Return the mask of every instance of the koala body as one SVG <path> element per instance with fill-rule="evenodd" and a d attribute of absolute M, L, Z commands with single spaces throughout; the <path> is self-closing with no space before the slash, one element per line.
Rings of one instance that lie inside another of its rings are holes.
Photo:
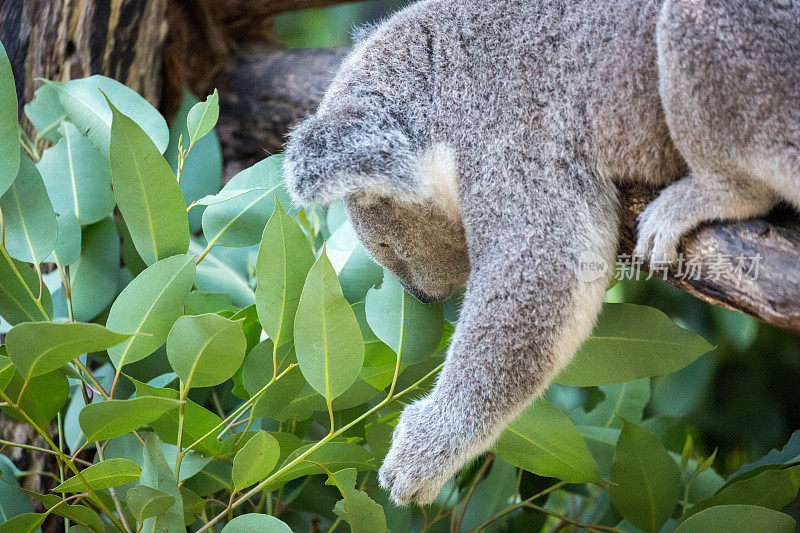
<path fill-rule="evenodd" d="M 619 234 L 617 183 L 628 180 L 668 186 L 641 217 L 638 252 L 654 260 L 675 258 L 679 236 L 705 220 L 762 215 L 782 198 L 800 208 L 800 0 L 524 0 L 423 0 L 398 13 L 358 43 L 335 77 L 316 114 L 294 130 L 287 145 L 285 165 L 288 187 L 298 204 L 324 203 L 343 197 L 359 237 L 377 261 L 390 269 L 408 290 L 424 302 L 446 298 L 455 284 L 468 283 L 462 310 L 445 366 L 431 395 L 405 408 L 380 473 L 381 483 L 400 504 L 432 502 L 445 482 L 469 460 L 489 449 L 507 423 L 534 399 L 566 364 L 591 331 L 604 299 L 607 279 L 584 282 L 575 274 L 579 256 L 588 250 L 613 265 Z"/>

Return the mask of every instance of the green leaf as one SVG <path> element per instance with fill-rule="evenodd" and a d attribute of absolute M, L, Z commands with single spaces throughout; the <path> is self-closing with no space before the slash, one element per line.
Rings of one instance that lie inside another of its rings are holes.
<path fill-rule="evenodd" d="M 199 102 L 192 107 L 187 116 L 187 129 L 188 127 L 191 143 L 193 144 L 213 130 L 217 122 L 219 115 L 219 99 L 217 90 L 214 88 L 214 92 L 208 96 L 205 102 Z"/>
<path fill-rule="evenodd" d="M 69 118 L 83 135 L 87 135 L 90 140 L 104 155 L 108 155 L 112 126 L 112 113 L 107 103 L 107 98 L 115 102 L 120 112 L 129 117 L 136 122 L 157 147 L 159 153 L 163 153 L 168 143 L 169 132 L 165 120 L 152 105 L 134 91 L 117 81 L 100 75 L 95 75 L 90 77 L 61 82 L 46 81 L 56 92 L 63 108 Z"/>
<path fill-rule="evenodd" d="M 578 483 L 591 482 L 601 480 L 598 468 L 583 439 L 569 419 L 557 408 L 541 397 L 530 406 L 513 422 L 504 430 L 494 448 L 498 457 L 513 465 L 541 476 L 554 477 L 567 481 Z"/>
<path fill-rule="evenodd" d="M 229 295 L 234 305 L 241 308 L 249 307 L 255 304 L 255 296 L 250 284 L 248 275 L 249 261 L 248 256 L 240 253 L 248 249 L 238 248 L 214 248 L 197 267 L 196 283 L 197 289 L 209 292 L 224 293 Z M 200 255 L 206 247 L 193 239 L 190 244 L 190 254 Z"/>
<path fill-rule="evenodd" d="M 0 42 L 0 197 L 12 183 L 17 175 L 20 164 L 20 153 L 18 135 L 18 106 L 15 83 L 12 68 L 5 49 Z"/>
<path fill-rule="evenodd" d="M 385 514 L 382 507 L 364 492 L 355 488 L 357 472 L 355 468 L 349 468 L 330 474 L 326 484 L 336 486 L 344 498 L 334 506 L 334 513 L 348 523 L 353 533 L 380 533 L 388 531 Z"/>
<path fill-rule="evenodd" d="M 344 298 L 335 272 L 324 250 L 308 273 L 296 313 L 294 335 L 297 358 L 302 372 L 309 384 L 329 402 L 347 390 L 356 380 L 363 364 L 364 356 L 364 345 L 359 326 L 351 307 Z"/>
<path fill-rule="evenodd" d="M 0 208 L 2 212 L 5 231 L 5 248 L 11 256 L 21 261 L 40 264 L 48 256 L 55 246 L 58 232 L 56 217 L 42 179 L 36 167 L 26 154 L 22 152 L 17 177 L 0 199 Z"/>
<path fill-rule="evenodd" d="M 79 221 L 71 211 L 57 216 L 58 235 L 54 250 L 45 260 L 45 262 L 56 262 L 63 267 L 68 266 L 78 261 L 80 257 L 81 247 L 81 227 Z"/>
<path fill-rule="evenodd" d="M 145 519 L 160 516 L 169 510 L 176 501 L 175 497 L 163 491 L 144 485 L 139 485 L 129 490 L 126 495 L 127 506 L 134 515 L 139 523 L 143 523 Z"/>
<path fill-rule="evenodd" d="M 767 470 L 751 478 L 746 478 L 731 484 L 723 488 L 714 496 L 696 504 L 687 511 L 686 517 L 696 514 L 705 509 L 721 505 L 736 504 L 754 505 L 780 511 L 796 498 L 800 487 L 800 465 L 791 468 L 780 470 Z"/>
<path fill-rule="evenodd" d="M 714 348 L 701 337 L 679 327 L 660 311 L 651 307 L 629 304 L 606 304 L 592 334 L 581 347 L 570 364 L 554 380 L 562 385 L 583 386 L 608 385 L 671 373 L 684 367 Z"/>
<path fill-rule="evenodd" d="M 376 336 L 391 348 L 400 358 L 403 364 L 412 364 L 420 362 L 435 352 L 442 336 L 443 326 L 443 311 L 441 303 L 424 304 L 405 291 L 393 275 L 387 269 L 384 273 L 383 283 L 379 289 L 370 289 L 366 299 L 366 317 L 370 327 Z"/>
<path fill-rule="evenodd" d="M 614 463 L 611 468 L 610 477 L 613 484 L 609 489 L 612 503 L 622 516 L 636 526 L 646 531 L 657 532 L 670 516 L 678 502 L 681 492 L 681 474 L 677 464 L 669 455 L 660 441 L 648 431 L 625 421 L 617 443 Z"/>
<path fill-rule="evenodd" d="M 108 350 L 109 357 L 118 370 L 126 364 L 138 361 L 148 356 L 165 342 L 172 326 L 182 313 L 184 303 L 195 279 L 195 262 L 191 256 L 174 256 L 158 262 L 146 269 L 123 290 L 111 307 L 106 325 L 108 329 L 133 333 L 135 335 L 126 341 Z"/>
<path fill-rule="evenodd" d="M 7 457 L 0 455 L 0 523 L 4 523 L 16 516 L 26 513 L 31 513 L 33 509 L 30 503 L 26 498 L 15 476 L 13 464 Z"/>
<path fill-rule="evenodd" d="M 72 213 L 76 216 L 82 225 L 91 224 L 109 216 L 114 208 L 115 200 L 111 187 L 111 173 L 108 159 L 85 138 L 71 122 L 64 122 L 60 127 L 61 139 L 55 146 L 45 151 L 36 166 L 41 174 L 48 194 L 57 213 L 61 215 Z"/>
<path fill-rule="evenodd" d="M 217 134 L 212 130 L 209 134 L 197 141 L 184 163 L 180 186 L 187 206 L 205 196 L 217 193 L 221 186 L 223 163 L 221 146 Z M 177 171 L 178 155 L 178 144 L 181 134 L 185 140 L 189 138 L 189 132 L 187 128 L 187 118 L 190 110 L 198 101 L 196 97 L 184 89 L 179 108 L 170 125 L 170 142 L 165 153 L 165 157 L 173 171 Z M 195 233 L 202 228 L 202 215 L 205 208 L 201 206 L 193 208 L 189 214 L 189 224 L 191 233 Z"/>
<path fill-rule="evenodd" d="M 199 291 L 193 291 L 188 294 L 185 306 L 185 314 L 190 315 L 199 315 L 208 313 L 235 312 L 236 310 L 232 303 L 229 295 L 224 293 L 214 293 Z"/>
<path fill-rule="evenodd" d="M 96 463 L 80 472 L 93 490 L 100 490 L 133 482 L 139 479 L 142 469 L 136 464 L 126 459 L 116 458 Z M 67 493 L 85 492 L 86 486 L 74 475 L 54 488 L 52 492 Z"/>
<path fill-rule="evenodd" d="M 278 441 L 271 435 L 264 431 L 259 431 L 249 439 L 245 445 L 236 453 L 233 463 L 232 478 L 235 491 L 240 491 L 266 478 L 276 465 L 280 455 L 280 447 Z"/>
<path fill-rule="evenodd" d="M 756 461 L 744 465 L 729 477 L 729 483 L 743 476 L 750 477 L 765 470 L 773 468 L 777 465 L 787 465 L 800 463 L 800 430 L 796 430 L 791 436 L 789 440 L 781 450 L 774 449 Z"/>
<path fill-rule="evenodd" d="M 79 416 L 79 423 L 88 441 L 106 440 L 129 433 L 157 419 L 167 411 L 176 406 L 176 400 L 156 397 L 145 396 L 126 400 L 108 400 L 98 403 L 89 404 L 82 409 Z"/>
<path fill-rule="evenodd" d="M 580 411 L 571 417 L 576 425 L 622 428 L 622 419 L 637 423 L 642 420 L 643 411 L 650 398 L 650 381 L 647 377 L 642 379 L 615 385 L 598 387 L 605 397 L 603 401 L 597 404 L 591 412 L 587 413 Z"/>
<path fill-rule="evenodd" d="M 674 533 L 705 533 L 714 532 L 737 533 L 750 533 L 758 531 L 773 533 L 795 533 L 796 522 L 793 518 L 783 513 L 762 507 L 747 505 L 722 505 L 707 509 L 689 518 L 676 529 Z"/>
<path fill-rule="evenodd" d="M 167 340 L 167 354 L 172 368 L 187 388 L 208 387 L 220 384 L 232 377 L 244 360 L 246 345 L 246 341 L 242 327 L 244 320 L 232 321 L 215 314 L 207 314 L 194 316 L 186 315 L 179 318 L 172 327 Z"/>
<path fill-rule="evenodd" d="M 222 533 L 251 533 L 257 531 L 260 533 L 292 533 L 292 530 L 283 522 L 277 518 L 264 514 L 250 513 L 236 517 L 223 527 Z"/>
<path fill-rule="evenodd" d="M 59 369 L 46 374 L 32 378 L 27 384 L 22 395 L 22 399 L 18 403 L 20 410 L 28 415 L 38 427 L 44 430 L 50 422 L 64 406 L 69 398 L 69 385 L 67 379 Z M 15 400 L 23 389 L 24 379 L 16 372 L 5 390 L 6 395 Z M 27 418 L 23 416 L 13 407 L 4 407 L 3 411 L 16 419 L 29 424 Z"/>
<path fill-rule="evenodd" d="M 604 479 L 608 478 L 614 459 L 615 447 L 619 436 L 620 430 L 615 428 L 592 426 L 583 426 L 579 425 L 575 427 L 583 437 L 598 466 L 600 472 Z"/>
<path fill-rule="evenodd" d="M 84 505 L 79 505 L 63 504 L 60 496 L 53 494 L 40 494 L 30 491 L 24 491 L 29 496 L 35 498 L 42 502 L 45 506 L 45 510 L 53 514 L 67 518 L 75 522 L 88 526 L 88 531 L 96 533 L 104 533 L 105 529 L 102 521 L 97 513 L 92 509 Z"/>
<path fill-rule="evenodd" d="M 32 533 L 38 530 L 39 526 L 43 523 L 46 517 L 44 514 L 28 513 L 23 513 L 25 514 L 18 515 L 6 522 L 0 524 L 0 533 Z"/>
<path fill-rule="evenodd" d="M 16 373 L 11 359 L 5 355 L 6 353 L 4 346 L 0 351 L 0 390 L 4 390 L 15 374 Z"/>
<path fill-rule="evenodd" d="M 11 325 L 27 321 L 50 320 L 53 310 L 52 296 L 46 286 L 42 286 L 42 301 L 37 300 L 39 292 L 39 280 L 33 269 L 26 264 L 10 257 L 4 248 L 0 247 L 0 316 Z"/>
<path fill-rule="evenodd" d="M 327 241 L 326 248 L 331 262 L 339 278 L 345 298 L 351 302 L 362 301 L 372 287 L 380 282 L 383 275 L 383 269 L 372 260 L 364 247 L 359 241 L 354 229 L 347 220 L 331 236 Z"/>
<path fill-rule="evenodd" d="M 163 514 L 145 519 L 142 525 L 142 530 L 155 533 L 172 533 L 185 530 L 183 515 L 183 501 L 172 470 L 166 462 L 157 438 L 154 434 L 150 434 L 146 440 L 144 448 L 144 462 L 142 474 L 140 480 L 140 485 L 153 488 L 172 496 L 175 501 Z"/>
<path fill-rule="evenodd" d="M 112 303 L 118 291 L 118 276 L 120 257 L 119 239 L 114 222 L 110 217 L 95 224 L 85 227 L 82 234 L 82 248 L 80 258 L 70 268 L 70 278 L 73 313 L 76 320 L 87 322 L 95 318 Z"/>
<path fill-rule="evenodd" d="M 111 171 L 114 195 L 139 255 L 149 265 L 167 257 L 188 252 L 189 234 L 188 219 L 182 194 L 175 176 L 160 151 L 137 123 L 122 113 L 109 101 L 113 114 L 110 155 Z"/>
<path fill-rule="evenodd" d="M 284 184 L 282 173 L 283 155 L 274 155 L 263 160 L 235 175 L 225 186 L 220 194 L 228 194 L 227 191 L 254 188 L 260 188 L 224 202 L 208 206 L 203 215 L 202 223 L 204 234 L 209 243 L 221 246 L 240 247 L 253 245 L 259 243 L 267 220 L 272 214 L 276 198 L 284 205 L 292 205 Z"/>
<path fill-rule="evenodd" d="M 264 490 L 269 491 L 277 489 L 287 482 L 303 476 L 326 473 L 316 463 L 323 464 L 329 471 L 336 471 L 348 468 L 354 468 L 360 471 L 368 470 L 374 467 L 373 458 L 369 451 L 358 445 L 348 442 L 339 442 L 335 441 L 326 443 L 313 452 L 302 462 L 286 470 L 267 485 Z M 288 465 L 295 457 L 304 453 L 314 444 L 310 444 L 293 451 L 286 459 L 279 469 Z"/>
<path fill-rule="evenodd" d="M 56 88 L 52 85 L 45 83 L 35 91 L 33 100 L 24 106 L 24 111 L 29 120 L 36 128 L 38 137 L 45 138 L 54 142 L 59 140 L 58 126 L 69 117 L 61 104 Z"/>
<path fill-rule="evenodd" d="M 84 353 L 102 351 L 127 339 L 129 335 L 115 333 L 98 324 L 37 322 L 17 324 L 7 334 L 6 341 L 9 355 L 18 371 L 27 379 L 56 370 Z"/>
<path fill-rule="evenodd" d="M 292 218 L 288 216 L 276 200 L 275 210 L 264 228 L 256 265 L 256 276 L 258 283 L 255 294 L 258 316 L 264 330 L 278 347 L 293 340 L 294 319 L 306 277 L 315 259 L 306 237 L 299 225 Z"/>

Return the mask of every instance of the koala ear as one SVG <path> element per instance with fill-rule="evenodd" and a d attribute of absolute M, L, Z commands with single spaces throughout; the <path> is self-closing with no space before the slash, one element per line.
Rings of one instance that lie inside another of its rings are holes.
<path fill-rule="evenodd" d="M 413 201 L 419 190 L 419 160 L 410 140 L 395 121 L 389 121 L 384 117 L 379 117 L 337 113 L 336 115 L 315 116 L 303 122 L 290 136 L 285 150 L 284 173 L 289 191 L 296 203 L 303 205 L 328 203 L 341 197 L 356 193 L 368 193 L 386 196 L 398 196 Z"/>

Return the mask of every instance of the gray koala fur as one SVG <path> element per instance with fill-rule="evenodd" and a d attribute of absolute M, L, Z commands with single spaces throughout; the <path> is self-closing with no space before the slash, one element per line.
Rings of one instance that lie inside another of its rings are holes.
<path fill-rule="evenodd" d="M 358 235 L 369 251 L 421 300 L 444 299 L 455 284 L 468 282 L 462 310 L 445 366 L 431 395 L 404 409 L 379 478 L 398 504 L 432 502 L 445 482 L 468 461 L 489 449 L 504 427 L 548 385 L 590 333 L 603 303 L 607 279 L 581 282 L 575 272 L 580 254 L 588 250 L 613 264 L 619 234 L 617 183 L 626 180 L 668 186 L 640 217 L 638 253 L 652 260 L 674 260 L 680 236 L 704 221 L 761 215 L 782 199 L 800 208 L 800 0 L 423 0 L 399 12 L 358 43 L 337 74 L 316 113 L 293 132 L 287 144 L 285 166 L 287 185 L 298 204 L 319 204 L 343 197 Z"/>

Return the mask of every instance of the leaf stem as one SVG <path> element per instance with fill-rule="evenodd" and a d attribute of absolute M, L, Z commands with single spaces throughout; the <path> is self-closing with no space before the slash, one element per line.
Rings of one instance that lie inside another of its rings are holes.
<path fill-rule="evenodd" d="M 110 487 L 109 491 L 123 526 L 125 527 L 125 532 L 132 533 L 131 529 L 123 510 L 120 500 L 114 487 Z M 107 440 L 104 445 L 99 442 L 96 442 L 96 447 L 99 459 L 105 462 L 104 449 L 108 442 Z"/>
<path fill-rule="evenodd" d="M 175 482 L 178 483 L 179 479 L 182 460 L 186 452 L 182 451 L 182 438 L 185 413 L 185 408 L 188 396 L 189 388 L 185 386 L 181 379 L 179 381 L 180 402 L 178 416 L 178 425 L 176 441 L 176 447 L 175 478 Z"/>

